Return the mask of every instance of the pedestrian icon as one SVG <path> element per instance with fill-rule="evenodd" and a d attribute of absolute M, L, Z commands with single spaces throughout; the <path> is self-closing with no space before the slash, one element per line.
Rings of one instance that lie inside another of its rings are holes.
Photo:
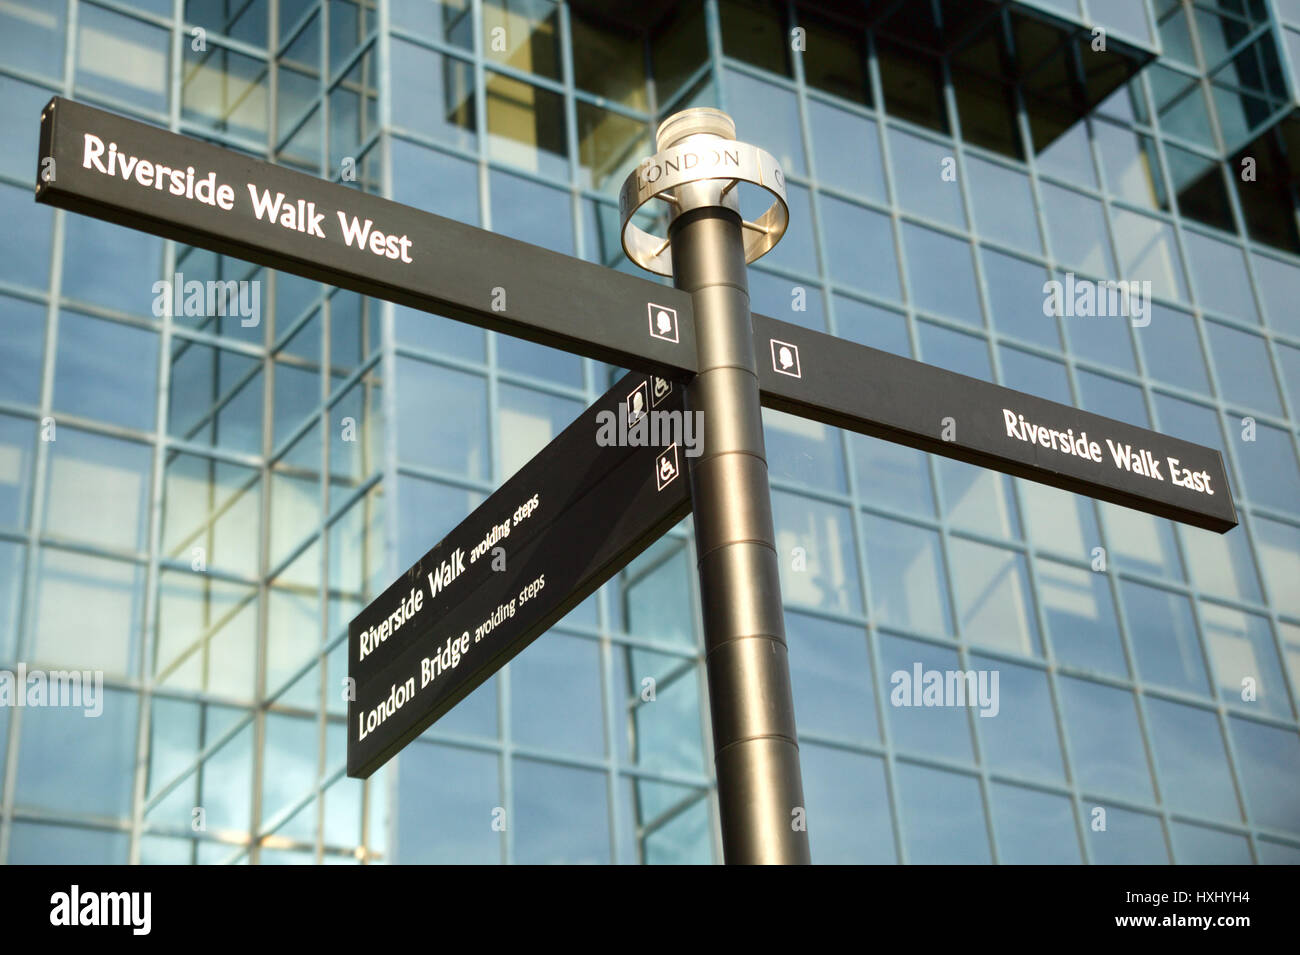
<path fill-rule="evenodd" d="M 671 382 L 667 379 L 655 376 L 652 380 L 652 405 L 657 407 L 671 392 L 672 388 Z"/>
<path fill-rule="evenodd" d="M 673 444 L 658 456 L 656 468 L 657 488 L 661 491 L 677 477 L 679 473 L 677 450 L 677 445 Z"/>
<path fill-rule="evenodd" d="M 643 380 L 626 398 L 626 419 L 629 426 L 633 424 L 646 413 L 649 404 L 648 397 L 649 391 L 647 382 Z"/>
<path fill-rule="evenodd" d="M 679 343 L 677 310 L 651 303 L 648 306 L 650 335 L 653 337 L 670 342 Z"/>
<path fill-rule="evenodd" d="M 770 339 L 773 368 L 776 372 L 801 379 L 798 346 L 774 339 Z"/>

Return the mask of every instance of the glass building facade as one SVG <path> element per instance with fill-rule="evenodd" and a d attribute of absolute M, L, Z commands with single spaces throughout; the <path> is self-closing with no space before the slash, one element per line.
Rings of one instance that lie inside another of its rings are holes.
<path fill-rule="evenodd" d="M 1242 523 L 1224 537 L 775 412 L 765 418 L 812 853 L 819 862 L 1300 862 L 1300 241 L 1298 237 L 1300 5 L 1296 0 L 1079 0 L 816 3 L 714 0 L 630 4 L 496 0 L 7 0 L 0 15 L 0 666 L 103 671 L 102 715 L 55 707 L 0 708 L 0 861 L 109 863 L 720 862 L 691 522 L 672 531 L 368 781 L 344 777 L 346 626 L 353 615 L 609 386 L 615 368 L 33 203 L 37 116 L 52 94 L 72 97 L 440 214 L 630 272 L 618 243 L 617 187 L 652 146 L 656 122 L 685 106 L 717 105 L 782 162 L 790 184 L 791 230 L 750 272 L 755 310 L 1221 449 Z M 891 706 L 890 674 L 914 666 L 998 672 L 1001 711 Z M 1044 284 L 1068 276 L 1151 282 L 1151 321 L 1044 315 Z M 259 316 L 156 314 L 157 281 L 256 280 Z"/>

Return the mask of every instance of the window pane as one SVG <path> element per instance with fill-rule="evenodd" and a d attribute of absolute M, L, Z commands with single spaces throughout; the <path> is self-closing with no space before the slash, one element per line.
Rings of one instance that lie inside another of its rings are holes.
<path fill-rule="evenodd" d="M 602 712 L 601 667 L 599 646 L 595 641 L 548 632 L 511 663 L 511 708 L 514 739 L 521 744 L 601 758 L 605 751 Z"/>
<path fill-rule="evenodd" d="M 502 859 L 501 833 L 493 829 L 493 812 L 501 803 L 498 755 L 422 742 L 408 746 L 401 752 L 396 801 L 397 824 L 401 833 L 394 862 L 405 864 L 498 864 Z"/>
<path fill-rule="evenodd" d="M 1232 716 L 1229 722 L 1241 782 L 1244 788 L 1250 820 L 1255 824 L 1300 834 L 1300 803 L 1295 798 L 1294 780 L 1300 775 L 1300 739 L 1294 731 L 1265 725 Z"/>
<path fill-rule="evenodd" d="M 1165 805 L 1174 810 L 1227 821 L 1240 821 L 1241 814 L 1228 766 L 1228 758 L 1215 712 L 1148 697 L 1146 701 L 1146 713 Z"/>
<path fill-rule="evenodd" d="M 1094 864 L 1115 865 L 1135 865 L 1169 864 L 1169 857 L 1159 817 L 1107 805 L 1091 805 L 1086 800 L 1083 804 L 1084 815 L 1084 828 L 1087 835 L 1091 860 Z M 1093 821 L 1102 818 L 1095 814 L 1098 808 L 1104 811 L 1105 828 L 1101 830 L 1093 829 Z"/>
<path fill-rule="evenodd" d="M 783 594 L 787 602 L 835 612 L 862 614 L 862 604 L 851 517 L 848 509 L 790 493 L 773 492 L 772 499 Z M 792 569 L 798 547 L 806 560 L 803 571 Z"/>
<path fill-rule="evenodd" d="M 897 198 L 903 209 L 957 228 L 966 228 L 966 220 L 962 205 L 961 186 L 956 176 L 952 148 L 938 143 L 891 128 L 888 135 Z M 955 173 L 950 177 L 945 174 L 949 168 Z"/>
<path fill-rule="evenodd" d="M 563 96 L 502 75 L 489 73 L 486 84 L 488 133 L 492 158 L 530 171 L 550 179 L 568 180 L 568 154 L 565 128 Z"/>
<path fill-rule="evenodd" d="M 1282 414 L 1281 400 L 1272 369 L 1265 339 L 1212 321 L 1205 322 L 1209 347 L 1215 363 L 1219 386 L 1228 402 L 1278 415 Z"/>
<path fill-rule="evenodd" d="M 1199 392 L 1208 396 L 1212 394 L 1204 357 L 1193 316 L 1153 303 L 1151 307 L 1151 321 L 1148 327 L 1138 329 L 1135 335 L 1142 349 L 1147 372 L 1154 379 L 1179 387 Z"/>
<path fill-rule="evenodd" d="M 908 862 L 912 864 L 989 864 L 991 860 L 979 781 L 975 778 L 900 762 L 897 770 L 903 828 Z"/>
<path fill-rule="evenodd" d="M 808 834 L 812 856 L 820 864 L 894 864 L 897 860 L 882 759 L 804 743 L 799 749 L 808 813 Z"/>
<path fill-rule="evenodd" d="M 951 619 L 945 583 L 947 579 L 937 533 L 928 529 L 864 514 L 862 518 L 867 547 L 873 614 L 879 624 L 899 627 L 925 633 L 951 635 Z"/>
<path fill-rule="evenodd" d="M 971 194 L 976 227 L 983 235 L 1023 250 L 1039 253 L 1043 250 L 1028 177 L 1019 171 L 972 156 L 966 156 L 966 171 L 971 180 Z"/>
<path fill-rule="evenodd" d="M 1067 797 L 995 782 L 990 789 L 1000 863 L 1018 865 L 1077 864 L 1081 861 L 1071 802 Z"/>
<path fill-rule="evenodd" d="M 33 707 L 25 710 L 19 747 L 15 803 L 20 807 L 33 807 L 45 812 L 62 812 L 123 818 L 129 814 L 135 765 L 138 699 L 134 693 L 104 689 L 101 715 L 88 719 L 81 709 L 72 707 Z"/>
<path fill-rule="evenodd" d="M 1058 682 L 1069 732 L 1070 754 L 1079 784 L 1086 790 L 1099 793 L 1109 793 L 1146 802 L 1153 801 L 1153 793 L 1132 692 L 1062 676 Z"/>
<path fill-rule="evenodd" d="M 1044 311 L 1045 294 L 1044 289 L 1049 274 L 1043 266 L 1012 257 L 986 247 L 981 252 L 992 323 L 1001 334 L 1009 335 L 1053 349 L 1060 349 L 1061 341 L 1056 317 Z"/>
<path fill-rule="evenodd" d="M 605 775 L 599 772 L 569 768 L 517 758 L 512 766 L 515 797 L 515 849 L 517 861 L 522 864 L 603 864 L 611 861 Z"/>
<path fill-rule="evenodd" d="M 1057 660 L 1062 663 L 1120 677 L 1128 677 L 1128 669 L 1121 644 L 1107 575 L 1045 560 L 1038 562 L 1039 585 L 1048 627 Z"/>
<path fill-rule="evenodd" d="M 954 599 L 963 639 L 971 644 L 1029 655 L 1042 655 L 1030 595 L 1027 569 L 1023 555 L 954 537 L 949 542 L 953 573 Z"/>
<path fill-rule="evenodd" d="M 153 450 L 150 446 L 71 429 L 60 429 L 58 440 L 50 443 L 51 453 L 44 521 L 45 532 L 54 536 L 126 551 L 141 551 L 146 547 Z"/>
<path fill-rule="evenodd" d="M 397 421 L 398 443 L 403 459 L 407 462 L 481 479 L 488 476 L 486 381 L 482 378 L 406 358 L 397 359 Z M 431 409 L 456 408 L 456 414 L 431 414 Z"/>
<path fill-rule="evenodd" d="M 820 206 L 827 246 L 828 267 L 831 278 L 838 284 L 859 289 L 893 301 L 902 301 L 892 227 L 888 216 L 827 196 L 821 196 Z"/>
<path fill-rule="evenodd" d="M 882 634 L 879 639 L 881 666 L 881 692 L 887 695 L 886 716 L 892 741 L 895 746 L 911 752 L 968 763 L 974 760 L 967 709 L 982 711 L 981 700 L 964 699 L 965 705 L 943 705 L 957 699 L 926 698 L 927 687 L 933 693 L 932 681 L 938 676 L 947 688 L 949 673 L 962 671 L 956 650 L 944 648 L 930 643 Z M 953 676 L 954 694 L 962 681 L 961 691 L 965 694 L 970 681 Z M 992 673 L 984 677 L 984 687 L 991 697 Z M 976 717 L 975 722 L 989 722 L 997 717 Z M 921 675 L 919 686 L 917 678 L 918 668 Z"/>
<path fill-rule="evenodd" d="M 762 141 L 763 147 L 775 157 L 785 172 L 801 176 L 808 174 L 800 128 L 798 105 L 795 93 L 774 83 L 768 83 L 736 70 L 727 70 L 725 75 L 728 112 L 735 121 L 737 131 L 742 141 L 749 135 L 749 141 Z"/>
<path fill-rule="evenodd" d="M 809 120 L 816 154 L 817 176 L 824 184 L 881 202 L 887 201 L 877 124 L 873 121 L 812 98 L 808 104 Z"/>
<path fill-rule="evenodd" d="M 911 295 L 917 308 L 939 315 L 958 319 L 977 327 L 983 324 L 969 242 L 904 222 L 903 235 L 909 270 Z"/>
<path fill-rule="evenodd" d="M 999 673 L 999 709 L 996 717 L 974 719 L 980 741 L 983 760 L 993 769 L 1000 772 L 1058 782 L 1064 780 L 1064 767 L 1053 704 L 1046 673 L 1042 670 L 972 655 L 971 666 Z"/>
<path fill-rule="evenodd" d="M 77 89 L 95 92 L 155 112 L 164 112 L 168 107 L 170 34 L 167 30 L 89 4 L 78 5 L 77 56 Z M 130 70 L 120 69 L 123 63 L 130 63 Z"/>
<path fill-rule="evenodd" d="M 789 662 L 800 731 L 854 739 L 879 739 L 866 634 L 865 629 L 799 613 L 787 612 L 786 623 Z"/>
<path fill-rule="evenodd" d="M 1171 592 L 1126 580 L 1121 582 L 1121 595 L 1125 608 L 1125 616 L 1139 674 L 1144 681 L 1171 687 L 1202 695 L 1207 694 L 1208 682 L 1189 599 Z"/>
<path fill-rule="evenodd" d="M 1271 626 L 1267 618 L 1214 604 L 1202 602 L 1200 606 L 1206 634 L 1207 651 L 1221 698 L 1228 703 L 1261 709 L 1273 715 L 1289 719 L 1295 717 L 1281 671 Z"/>

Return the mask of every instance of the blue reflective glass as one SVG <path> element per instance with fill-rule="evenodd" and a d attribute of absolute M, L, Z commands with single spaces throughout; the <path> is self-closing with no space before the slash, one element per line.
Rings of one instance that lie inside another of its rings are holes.
<path fill-rule="evenodd" d="M 512 766 L 514 790 L 514 844 L 516 861 L 523 864 L 578 864 L 609 863 L 611 859 L 606 783 L 603 773 L 516 758 Z"/>
<path fill-rule="evenodd" d="M 1072 806 L 1068 797 L 1001 783 L 993 783 L 990 795 L 1000 863 L 1018 865 L 1079 864 L 1081 859 Z"/>
<path fill-rule="evenodd" d="M 1267 617 L 1203 601 L 1200 606 L 1205 635 L 1206 651 L 1220 697 L 1230 705 L 1244 705 L 1251 709 L 1258 709 L 1280 718 L 1294 719 L 1295 715 L 1282 672 L 1272 627 Z"/>
<path fill-rule="evenodd" d="M 401 754 L 395 810 L 401 839 L 397 842 L 395 862 L 402 864 L 493 864 L 501 862 L 502 833 L 494 827 L 494 810 L 502 804 L 499 777 L 499 757 L 495 754 L 421 742 L 408 746 Z"/>
<path fill-rule="evenodd" d="M 929 364 L 937 365 L 959 373 L 989 381 L 993 380 L 987 342 L 983 337 L 967 334 L 928 322 L 918 320 L 917 329 L 922 360 Z"/>
<path fill-rule="evenodd" d="M 950 699 L 946 694 L 949 682 L 948 674 L 963 670 L 956 651 L 925 642 L 882 634 L 878 637 L 881 668 L 879 684 L 891 741 L 900 750 L 968 763 L 974 762 L 968 709 L 982 710 L 980 699 L 963 699 L 963 705 L 955 705 L 957 683 L 962 682 L 963 696 L 970 681 L 954 676 L 952 680 L 954 694 Z M 946 695 L 939 697 L 932 696 L 940 679 Z M 991 675 L 985 678 L 985 687 L 992 695 Z M 976 721 L 994 719 L 998 717 L 975 717 Z"/>
<path fill-rule="evenodd" d="M 1176 821 L 1171 824 L 1171 833 L 1174 845 L 1174 854 L 1178 863 L 1185 865 L 1250 865 L 1253 861 L 1248 840 L 1242 835 L 1182 822 Z M 1261 859 L 1262 864 L 1269 864 L 1269 860 Z"/>
<path fill-rule="evenodd" d="M 800 733 L 810 732 L 849 739 L 879 739 L 866 632 L 861 628 L 800 613 L 786 612 L 786 625 L 789 662 Z"/>
<path fill-rule="evenodd" d="M 937 532 L 921 527 L 864 514 L 862 519 L 867 551 L 872 611 L 878 623 L 926 633 L 952 635 L 952 626 L 946 583 L 947 578 Z"/>
<path fill-rule="evenodd" d="M 602 713 L 601 666 L 599 644 L 593 641 L 549 632 L 532 645 L 529 652 L 517 657 L 510 666 L 512 737 L 518 744 L 600 758 L 605 752 Z"/>
<path fill-rule="evenodd" d="M 1085 800 L 1083 804 L 1084 826 L 1092 864 L 1117 865 L 1143 865 L 1168 864 L 1170 860 L 1159 817 L 1105 804 L 1095 804 Z"/>
<path fill-rule="evenodd" d="M 982 759 L 992 769 L 1017 776 L 1060 782 L 1064 777 L 1064 766 L 1053 703 L 1046 672 L 1032 667 L 1015 665 L 1002 660 L 971 655 L 971 667 L 998 673 L 998 711 L 995 716 L 975 718 L 974 722 L 980 742 Z"/>
<path fill-rule="evenodd" d="M 1209 348 L 1214 361 L 1219 388 L 1228 402 L 1246 409 L 1257 410 L 1276 415 L 1282 415 L 1281 399 L 1273 373 L 1265 338 L 1207 320 L 1205 325 Z"/>
<path fill-rule="evenodd" d="M 844 295 L 836 295 L 834 299 L 836 330 L 838 337 L 905 357 L 913 357 L 908 333 L 906 317 L 902 314 L 857 300 Z M 1298 358 L 1297 387 L 1300 391 L 1300 358 Z"/>
<path fill-rule="evenodd" d="M 1212 395 L 1204 357 L 1193 316 L 1153 303 L 1150 326 L 1136 329 L 1135 336 L 1142 350 L 1147 374 L 1158 381 L 1207 395 Z"/>
<path fill-rule="evenodd" d="M 53 210 L 32 200 L 29 189 L 22 189 L 0 183 L 0 220 L 7 224 L 0 236 L 0 280 L 24 287 L 46 292 L 50 273 L 50 253 Z M 75 235 L 81 229 L 73 229 Z"/>
<path fill-rule="evenodd" d="M 981 252 L 981 256 L 992 324 L 1001 334 L 1009 335 L 1055 350 L 1062 346 L 1056 317 L 1047 310 L 1044 288 L 1049 274 L 1044 267 L 985 247 Z"/>
<path fill-rule="evenodd" d="M 1211 238 L 1188 228 L 1184 233 L 1184 242 L 1188 257 L 1192 282 L 1196 289 L 1196 296 L 1203 309 L 1216 312 L 1248 322 L 1259 322 L 1254 295 L 1246 269 L 1244 252 L 1237 246 Z"/>
<path fill-rule="evenodd" d="M 973 645 L 1027 655 L 1041 655 L 1041 645 L 1030 591 L 1027 565 L 1023 554 L 951 536 L 948 549 L 952 570 L 953 599 L 962 639 Z"/>
<path fill-rule="evenodd" d="M 1117 621 L 1107 575 L 1046 560 L 1038 562 L 1038 582 L 1048 629 L 1057 661 L 1071 666 L 1124 678 L 1128 676 L 1128 669 L 1120 641 Z"/>
<path fill-rule="evenodd" d="M 103 711 L 91 718 L 82 708 L 70 706 L 29 707 L 25 709 L 21 729 L 14 801 L 18 807 L 35 807 L 45 811 L 124 818 L 129 815 L 135 763 L 138 697 L 134 693 L 105 688 L 98 702 Z M 85 666 L 79 661 L 69 660 L 71 667 Z"/>
<path fill-rule="evenodd" d="M 735 121 L 737 131 L 763 130 L 763 147 L 773 154 L 786 172 L 802 176 L 807 174 L 796 94 L 792 90 L 756 78 L 738 70 L 730 69 L 725 72 L 725 85 L 727 100 L 727 111 Z"/>
<path fill-rule="evenodd" d="M 908 862 L 912 864 L 988 864 L 991 857 L 982 799 L 977 778 L 900 762 L 897 769 L 897 782 L 901 803 L 902 826 Z"/>
<path fill-rule="evenodd" d="M 819 203 L 827 252 L 829 274 L 834 282 L 894 301 L 901 301 L 901 293 L 891 220 L 888 216 L 848 202 L 823 195 Z"/>
<path fill-rule="evenodd" d="M 1059 262 L 1090 274 L 1107 278 L 1112 277 L 1116 271 L 1111 251 L 1101 202 L 1082 194 L 1047 183 L 1042 183 L 1042 196 L 1053 252 Z"/>
<path fill-rule="evenodd" d="M 397 202 L 476 226 L 480 224 L 477 164 L 400 138 L 391 139 L 393 198 Z"/>
<path fill-rule="evenodd" d="M 4 334 L 0 336 L 0 366 L 5 367 L 5 374 L 0 377 L 0 399 L 34 406 L 39 404 L 43 365 L 46 306 L 40 303 L 0 295 L 0 319 L 4 324 Z"/>
<path fill-rule="evenodd" d="M 905 222 L 902 231 L 908 266 L 911 298 L 916 308 L 946 317 L 954 318 L 978 327 L 984 325 L 975 278 L 970 244 L 964 240 Z"/>
<path fill-rule="evenodd" d="M 55 368 L 54 406 L 56 410 L 105 421 L 141 431 L 152 432 L 154 425 L 159 337 L 154 331 L 65 311 L 59 315 L 60 341 Z"/>
<path fill-rule="evenodd" d="M 897 861 L 883 761 L 879 758 L 803 743 L 799 751 L 807 805 L 809 842 L 812 855 L 818 864 L 892 864 Z"/>
<path fill-rule="evenodd" d="M 808 113 L 815 156 L 817 177 L 823 184 L 881 202 L 886 201 L 886 190 L 881 156 L 878 126 L 874 121 L 828 104 L 821 100 L 809 98 Z"/>
<path fill-rule="evenodd" d="M 1187 706 L 1148 696 L 1145 704 L 1147 723 L 1153 745 L 1163 804 L 1174 810 L 1226 821 L 1240 821 L 1241 816 L 1217 715 L 1213 711 Z"/>
<path fill-rule="evenodd" d="M 845 507 L 820 502 L 793 493 L 775 492 L 772 496 L 777 551 L 780 557 L 782 591 L 787 601 L 830 611 L 859 614 L 863 611 L 850 510 Z"/>
<path fill-rule="evenodd" d="M 1070 756 L 1079 785 L 1087 792 L 1106 793 L 1146 802 L 1152 801 L 1154 796 L 1132 692 L 1068 677 L 1060 677 L 1058 685 L 1064 708 L 1070 748 Z"/>
<path fill-rule="evenodd" d="M 985 237 L 999 241 L 1018 249 L 1038 253 L 1043 250 L 1028 175 L 1005 166 L 968 155 L 966 159 L 966 170 L 971 182 L 971 196 L 976 229 Z"/>
<path fill-rule="evenodd" d="M 1251 258 L 1269 325 L 1274 329 L 1294 335 L 1300 335 L 1300 311 L 1294 306 L 1300 299 L 1300 266 L 1269 256 L 1256 253 Z"/>
<path fill-rule="evenodd" d="M 493 231 L 567 255 L 574 255 L 574 227 L 569 193 L 543 185 L 537 182 L 497 170 L 491 170 L 489 177 Z M 507 278 L 502 284 L 508 297 L 512 290 Z M 526 296 L 527 290 L 515 289 L 513 294 Z"/>
<path fill-rule="evenodd" d="M 966 218 L 962 202 L 962 194 L 952 146 L 935 142 L 894 128 L 889 128 L 888 139 L 897 200 L 904 210 L 961 229 L 966 228 Z"/>
<path fill-rule="evenodd" d="M 1208 689 L 1208 680 L 1190 603 L 1187 597 L 1125 579 L 1121 584 L 1121 595 L 1139 674 L 1144 681 L 1176 688 L 1204 695 Z"/>
<path fill-rule="evenodd" d="M 1295 834 L 1300 832 L 1300 803 L 1295 798 L 1294 781 L 1300 773 L 1300 738 L 1293 729 L 1285 729 L 1231 716 L 1229 726 L 1238 766 L 1238 774 L 1244 790 L 1249 818 L 1255 824 Z"/>
<path fill-rule="evenodd" d="M 483 378 L 406 358 L 397 359 L 397 431 L 400 454 L 405 462 L 482 479 L 489 475 L 489 458 L 487 443 L 487 385 Z M 455 414 L 438 413 L 438 409 L 455 409 Z"/>

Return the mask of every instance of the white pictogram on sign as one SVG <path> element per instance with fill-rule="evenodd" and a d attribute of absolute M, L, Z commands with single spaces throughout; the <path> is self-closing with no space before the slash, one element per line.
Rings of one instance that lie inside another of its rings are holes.
<path fill-rule="evenodd" d="M 658 406 L 671 392 L 672 388 L 672 384 L 669 380 L 655 376 L 652 380 L 651 390 L 652 392 L 652 406 Z"/>
<path fill-rule="evenodd" d="M 634 423 L 647 412 L 649 405 L 649 387 L 647 381 L 642 381 L 627 397 L 626 401 L 627 409 L 626 419 L 629 426 Z"/>
<path fill-rule="evenodd" d="M 656 475 L 658 490 L 662 491 L 666 486 L 678 477 L 679 471 L 677 445 L 673 444 L 658 456 L 656 464 Z"/>
<path fill-rule="evenodd" d="M 798 347 L 792 344 L 773 339 L 771 343 L 772 365 L 776 372 L 797 378 L 801 378 Z"/>
<path fill-rule="evenodd" d="M 676 310 L 666 307 L 650 303 L 648 307 L 650 333 L 652 337 L 675 343 L 679 342 Z"/>

